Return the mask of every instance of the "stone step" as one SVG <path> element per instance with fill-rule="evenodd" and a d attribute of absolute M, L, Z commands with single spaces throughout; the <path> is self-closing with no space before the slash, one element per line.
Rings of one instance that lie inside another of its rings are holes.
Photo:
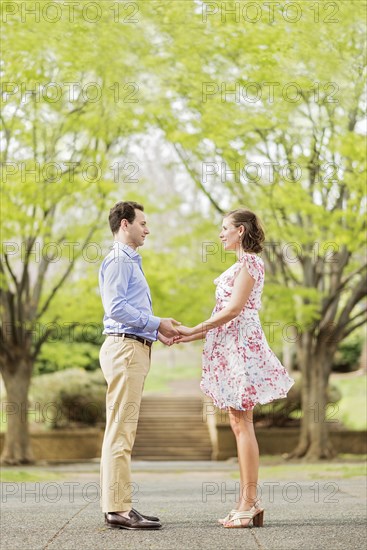
<path fill-rule="evenodd" d="M 211 443 L 207 425 L 203 418 L 203 402 L 201 397 L 181 397 L 147 396 L 142 399 L 136 438 L 132 457 L 144 460 L 210 460 L 212 452 Z"/>

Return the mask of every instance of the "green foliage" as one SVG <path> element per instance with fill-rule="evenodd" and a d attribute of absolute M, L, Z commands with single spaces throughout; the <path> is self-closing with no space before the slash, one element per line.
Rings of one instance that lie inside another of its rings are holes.
<path fill-rule="evenodd" d="M 309 370 L 325 331 L 333 324 L 337 343 L 363 323 L 363 311 L 355 310 L 366 294 L 362 269 L 365 220 L 365 145 L 362 127 L 365 110 L 365 1 L 337 2 L 337 22 L 330 24 L 322 17 L 316 22 L 308 0 L 297 2 L 303 14 L 300 22 L 289 23 L 283 15 L 283 5 L 274 4 L 274 23 L 265 16 L 255 24 L 220 14 L 203 19 L 203 9 L 211 3 L 189 0 L 169 2 L 138 1 L 137 24 L 124 23 L 123 2 L 100 2 L 104 16 L 95 26 L 81 17 L 82 5 L 75 6 L 75 24 L 64 18 L 57 22 L 14 16 L 3 31 L 7 46 L 2 67 L 2 80 L 19 85 L 17 93 L 4 93 L 2 161 L 15 164 L 16 171 L 7 173 L 2 188 L 3 240 L 11 245 L 0 274 L 4 320 L 12 326 L 11 337 L 1 339 L 10 357 L 16 352 L 9 369 L 14 369 L 24 354 L 29 362 L 40 346 L 38 372 L 62 369 L 71 376 L 69 367 L 96 368 L 102 310 L 97 287 L 98 267 L 107 250 L 107 212 L 116 198 L 142 201 L 154 218 L 154 244 L 144 250 L 144 266 L 152 291 L 155 314 L 173 316 L 190 325 L 208 318 L 214 305 L 214 278 L 228 266 L 233 258 L 223 258 L 216 237 L 224 210 L 244 205 L 256 211 L 266 223 L 267 246 L 263 254 L 267 269 L 262 320 L 282 327 L 293 322 L 301 332 L 312 331 Z M 146 136 L 151 149 L 162 147 L 162 157 L 155 159 L 157 174 L 146 169 L 144 177 L 133 183 L 110 169 L 115 163 L 138 159 L 139 171 L 147 160 Z M 75 394 L 56 394 L 61 404 L 81 408 L 80 395 L 89 391 L 85 370 L 77 370 Z M 93 242 L 103 244 L 99 261 L 83 256 L 84 247 Z M 294 81 L 302 91 L 297 101 L 284 99 L 283 88 Z M 53 101 L 41 90 L 53 81 L 63 89 L 60 99 Z M 260 101 L 245 99 L 242 92 L 253 82 L 263 93 Z M 101 98 L 91 102 L 80 90 L 91 83 L 99 86 Z M 99 166 L 99 177 L 86 177 L 83 168 L 91 162 Z M 260 166 L 260 177 L 250 177 L 244 170 L 251 162 Z M 45 335 L 33 341 L 33 349 L 22 344 L 29 333 Z M 59 324 L 49 334 L 56 341 L 53 345 L 42 329 L 52 323 Z M 135 88 L 137 101 L 128 102 L 126 86 Z M 300 176 L 283 170 L 285 165 L 299 167 Z M 213 251 L 204 262 L 203 247 L 211 243 Z M 274 101 L 270 100 L 268 83 L 276 83 Z M 76 243 L 76 254 L 71 265 L 69 243 Z M 215 174 L 205 176 L 207 162 L 214 166 Z M 34 88 L 40 92 L 22 97 L 22 90 Z M 67 327 L 76 327 L 73 340 L 68 339 Z M 282 330 L 276 331 L 276 346 L 281 347 Z M 22 173 L 37 166 L 38 177 Z M 70 93 L 69 82 L 77 82 L 77 93 Z M 52 164 L 62 168 L 58 175 L 47 168 Z M 296 254 L 289 254 L 288 244 L 296 244 Z M 349 362 L 352 349 L 341 348 Z M 114 19 L 116 7 L 122 7 L 117 23 Z M 217 90 L 204 96 L 208 84 Z M 241 97 L 230 92 L 237 86 Z"/>
<path fill-rule="evenodd" d="M 105 403 L 106 385 L 101 370 L 90 372 L 74 368 L 55 373 L 47 374 L 33 378 L 30 391 L 30 402 L 33 409 L 40 411 L 40 420 L 52 428 L 69 427 L 83 425 L 94 425 L 105 420 Z"/>
<path fill-rule="evenodd" d="M 203 219 L 199 222 L 196 216 L 189 220 L 185 219 L 185 223 L 176 228 L 176 233 L 172 235 L 170 242 L 171 252 L 149 254 L 144 252 L 144 269 L 151 289 L 155 311 L 161 316 L 174 317 L 186 325 L 194 325 L 209 317 L 215 305 L 215 286 L 212 281 L 235 260 L 233 254 L 224 254 L 218 241 L 219 226 Z M 186 231 L 189 224 L 190 232 Z"/>
<path fill-rule="evenodd" d="M 362 20 L 365 4 L 357 1 L 337 3 L 338 21 L 334 25 L 321 18 L 316 24 L 308 2 L 301 2 L 302 21 L 290 25 L 282 15 L 282 6 L 274 7 L 276 23 L 272 24 L 265 17 L 243 30 L 244 22 L 229 14 L 223 21 L 220 12 L 203 21 L 201 9 L 194 10 L 191 2 L 176 2 L 166 6 L 141 2 L 141 9 L 150 16 L 157 33 L 162 33 L 166 39 L 154 45 L 161 61 L 155 72 L 156 89 L 152 89 L 150 106 L 167 141 L 172 144 L 189 175 L 218 212 L 242 204 L 254 209 L 266 222 L 267 248 L 264 254 L 269 268 L 267 281 L 274 285 L 271 304 L 283 323 L 295 322 L 302 332 L 311 331 L 326 318 L 341 323 L 338 336 L 346 336 L 352 329 L 341 313 L 348 299 L 355 305 L 365 293 L 365 288 L 359 292 L 363 275 L 357 270 L 363 259 L 365 202 L 363 198 L 366 172 L 363 150 L 362 122 L 365 109 L 363 92 L 366 67 L 364 52 L 364 27 Z M 262 90 L 262 100 L 254 101 L 244 99 L 243 92 L 250 83 Z M 293 82 L 301 91 L 296 101 L 289 100 L 281 90 Z M 244 170 L 251 162 L 261 169 L 256 178 L 251 178 Z M 275 83 L 275 97 L 271 100 L 265 83 Z M 211 176 L 205 177 L 205 167 L 209 162 L 214 169 Z M 348 279 L 348 284 L 338 287 L 341 275 Z M 208 83 L 216 91 L 205 95 Z M 184 18 L 187 24 L 180 26 L 179 18 Z M 287 254 L 289 244 L 295 247 Z M 285 166 L 294 166 L 287 172 Z"/>
<path fill-rule="evenodd" d="M 363 191 L 363 137 L 354 129 L 363 115 L 359 101 L 363 83 L 363 55 L 360 45 L 362 35 L 362 2 L 338 3 L 338 24 L 327 24 L 322 18 L 316 25 L 307 1 L 298 2 L 304 15 L 299 23 L 289 24 L 283 16 L 281 6 L 275 6 L 273 25 L 264 16 L 255 24 L 245 24 L 229 14 L 224 22 L 219 14 L 202 19 L 206 4 L 180 0 L 170 3 L 138 2 L 138 15 L 134 24 L 115 24 L 116 3 L 103 2 L 103 18 L 95 26 L 82 19 L 80 6 L 75 8 L 78 23 L 72 26 L 64 19 L 52 24 L 41 18 L 34 33 L 32 19 L 15 17 L 5 31 L 9 46 L 4 65 L 4 81 L 23 82 L 26 89 L 51 82 L 97 83 L 102 93 L 99 102 L 87 101 L 83 94 L 73 97 L 66 86 L 59 101 L 50 101 L 45 94 L 27 97 L 18 113 L 21 93 L 6 95 L 4 121 L 8 134 L 7 154 L 15 144 L 21 159 L 29 168 L 36 157 L 40 163 L 74 161 L 78 164 L 73 180 L 67 170 L 56 184 L 51 178 L 22 178 L 21 170 L 6 179 L 3 208 L 7 210 L 5 239 L 34 237 L 35 230 L 42 246 L 53 242 L 81 242 L 88 231 L 91 217 L 103 212 L 101 227 L 113 197 L 140 200 L 160 219 L 162 249 L 144 250 L 145 268 L 151 285 L 156 314 L 180 316 L 188 325 L 207 318 L 214 304 L 212 280 L 228 263 L 217 258 L 202 261 L 202 246 L 215 241 L 221 216 L 212 213 L 208 197 L 219 210 L 246 203 L 265 219 L 269 242 L 276 242 L 281 255 L 283 243 L 295 242 L 302 247 L 302 263 L 314 254 L 322 268 L 328 253 L 328 242 L 359 251 L 363 219 L 359 216 Z M 304 276 L 302 265 L 285 261 L 285 272 L 268 270 L 263 315 L 269 320 L 298 323 L 303 330 L 319 319 L 322 302 L 330 291 L 328 284 L 316 286 Z M 180 173 L 184 186 L 173 185 L 168 194 L 152 174 L 147 174 L 137 187 L 116 181 L 110 165 L 132 153 L 128 146 L 138 144 L 153 129 L 176 154 L 170 168 Z M 43 321 L 100 322 L 102 313 L 96 285 L 99 263 L 80 258 L 75 276 L 56 295 Z M 217 174 L 204 180 L 202 163 L 213 162 L 229 171 L 255 161 L 263 168 L 260 180 Z M 221 97 L 221 84 L 230 89 L 237 84 L 241 91 L 250 81 L 262 86 L 262 102 L 239 101 L 235 94 Z M 45 301 L 58 273 L 67 267 L 69 249 L 62 246 L 62 255 L 54 270 L 49 270 L 41 294 Z M 303 91 L 299 101 L 285 101 L 281 94 L 282 86 L 294 81 Z M 101 179 L 89 182 L 79 168 L 90 161 L 101 167 Z M 279 168 L 292 161 L 302 169 L 301 179 L 285 178 Z M 122 87 L 128 82 L 138 85 L 137 102 L 127 102 Z M 328 101 L 326 82 L 338 84 L 337 102 Z M 264 162 L 277 164 L 272 182 L 266 181 Z M 277 82 L 274 101 L 269 101 L 265 82 Z M 213 82 L 219 91 L 204 98 L 205 84 Z M 327 175 L 335 163 L 339 165 L 335 180 Z M 102 242 L 107 229 L 95 234 L 96 243 Z M 341 207 L 338 202 L 345 185 L 348 189 Z M 200 191 L 188 191 L 190 179 Z M 347 275 L 355 267 L 350 259 Z M 320 82 L 320 91 L 316 94 L 315 82 Z M 322 137 L 326 131 L 332 130 L 328 139 Z M 116 98 L 116 83 L 121 94 Z"/>
<path fill-rule="evenodd" d="M 45 374 L 68 369 L 73 369 L 78 368 L 93 371 L 99 368 L 99 347 L 90 343 L 84 342 L 75 342 L 69 343 L 61 340 L 53 342 L 46 342 L 43 346 L 41 352 L 36 360 L 34 374 Z"/>
<path fill-rule="evenodd" d="M 359 362 L 361 355 L 364 340 L 362 335 L 358 333 L 354 333 L 348 338 L 342 342 L 340 344 L 334 358 L 333 367 L 333 371 L 338 372 L 348 372 L 357 370 L 359 367 Z"/>

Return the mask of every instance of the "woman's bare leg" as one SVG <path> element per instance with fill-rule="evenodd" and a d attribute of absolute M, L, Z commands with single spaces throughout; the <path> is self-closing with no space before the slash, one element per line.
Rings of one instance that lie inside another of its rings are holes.
<path fill-rule="evenodd" d="M 259 450 L 254 429 L 253 420 L 253 411 L 241 411 L 230 408 L 229 415 L 231 426 L 236 438 L 238 457 L 240 472 L 240 485 L 241 491 L 238 506 L 238 510 L 242 511 L 249 510 L 254 504 L 257 499 L 257 490 L 259 463 Z"/>

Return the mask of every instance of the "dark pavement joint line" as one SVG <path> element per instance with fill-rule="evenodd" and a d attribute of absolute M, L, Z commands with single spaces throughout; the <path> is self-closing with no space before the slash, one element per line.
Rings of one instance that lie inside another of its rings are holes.
<path fill-rule="evenodd" d="M 43 548 L 43 550 L 47 550 L 51 543 L 53 543 L 56 539 L 64 530 L 67 526 L 67 525 L 71 523 L 73 519 L 77 516 L 91 504 L 90 502 L 81 508 L 68 520 L 63 525 L 46 544 Z"/>
<path fill-rule="evenodd" d="M 266 550 L 266 549 L 261 543 L 258 539 L 255 532 L 253 528 L 251 528 L 250 532 L 252 536 L 253 536 L 259 550 Z"/>

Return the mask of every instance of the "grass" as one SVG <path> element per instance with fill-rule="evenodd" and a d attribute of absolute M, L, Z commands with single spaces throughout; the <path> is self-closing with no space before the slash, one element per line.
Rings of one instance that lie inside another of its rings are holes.
<path fill-rule="evenodd" d="M 340 390 L 342 397 L 340 401 L 336 404 L 335 408 L 329 408 L 327 415 L 330 411 L 330 417 L 335 413 L 333 418 L 344 424 L 348 428 L 352 430 L 367 430 L 367 401 L 366 397 L 367 393 L 367 375 L 353 375 L 331 375 L 331 382 Z"/>
<path fill-rule="evenodd" d="M 328 405 L 326 411 L 326 421 L 339 427 L 343 427 L 352 431 L 367 430 L 367 375 L 357 375 L 353 374 L 332 374 L 330 383 L 338 388 L 342 397 L 337 403 Z M 302 411 L 298 410 L 290 413 L 290 417 L 296 419 L 300 419 L 303 415 Z M 315 414 L 318 414 L 316 407 Z"/>
<path fill-rule="evenodd" d="M 342 454 L 330 461 L 320 461 L 312 463 L 305 463 L 301 461 L 287 461 L 279 455 L 263 455 L 260 460 L 260 481 L 305 481 L 322 480 L 326 482 L 330 480 L 347 479 L 365 477 L 366 473 L 366 455 Z M 0 481 L 17 483 L 28 482 L 56 481 L 58 480 L 76 478 L 80 479 L 83 475 L 79 464 L 78 471 L 56 472 L 47 471 L 31 466 L 26 471 L 21 467 L 12 467 L 4 468 L 0 473 Z M 92 472 L 88 469 L 87 474 L 89 479 L 91 475 L 98 476 L 99 467 L 96 463 L 96 470 Z M 150 472 L 154 475 L 158 474 L 155 469 L 149 469 L 149 465 L 141 472 L 145 474 Z M 239 480 L 239 472 L 233 471 L 228 473 L 232 479 Z M 176 475 L 188 473 L 187 469 L 177 469 Z M 238 468 L 237 464 L 233 464 L 233 470 Z M 165 474 L 162 470 L 159 475 Z"/>
<path fill-rule="evenodd" d="M 201 375 L 201 356 L 202 346 L 195 343 L 179 347 L 174 346 L 169 348 L 158 343 L 153 351 L 151 368 L 145 382 L 144 393 L 160 393 L 167 394 L 175 391 L 172 387 L 178 382 L 183 382 L 190 381 L 198 387 Z"/>
<path fill-rule="evenodd" d="M 188 367 L 184 365 L 178 365 L 169 370 L 167 368 L 161 369 L 158 367 L 151 369 L 146 379 L 144 389 L 144 393 L 168 393 L 171 391 L 170 384 L 176 381 L 197 380 L 197 384 L 199 385 L 200 375 L 200 369 L 196 366 L 192 366 Z"/>
<path fill-rule="evenodd" d="M 340 455 L 331 461 L 318 461 L 314 463 L 305 463 L 301 461 L 286 461 L 279 456 L 262 456 L 260 459 L 260 472 L 259 476 L 260 480 L 276 480 L 303 481 L 319 479 L 347 479 L 366 476 L 366 455 Z M 230 476 L 234 479 L 239 479 L 239 472 L 233 472 Z"/>
<path fill-rule="evenodd" d="M 54 481 L 66 478 L 64 474 L 40 471 L 31 471 L 33 470 L 26 471 L 16 468 L 12 467 L 11 469 L 1 470 L 0 473 L 0 482 L 33 482 Z"/>

